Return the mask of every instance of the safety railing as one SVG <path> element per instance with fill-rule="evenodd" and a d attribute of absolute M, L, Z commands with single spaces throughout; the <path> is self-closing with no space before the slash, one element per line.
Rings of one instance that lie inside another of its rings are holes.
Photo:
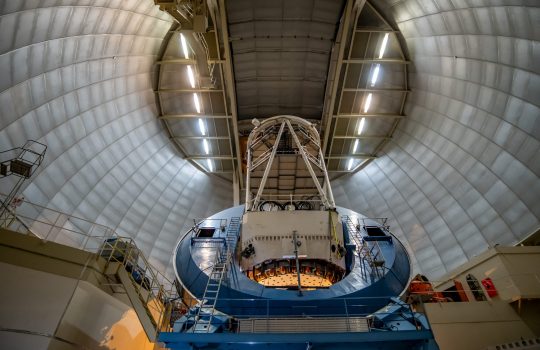
<path fill-rule="evenodd" d="M 342 220 L 348 230 L 350 239 L 357 245 L 356 249 L 361 259 L 367 263 L 373 273 L 378 277 L 384 276 L 385 266 L 385 260 L 384 255 L 378 241 L 368 241 L 364 238 L 367 236 L 367 232 L 365 231 L 364 226 L 360 226 L 360 222 L 358 219 L 356 223 L 353 222 L 351 217 L 343 215 Z M 361 273 L 364 278 L 368 278 L 363 262 L 360 265 L 361 269 Z"/>
<path fill-rule="evenodd" d="M 220 230 L 221 232 L 225 233 L 228 221 L 227 219 L 221 218 L 205 218 L 201 219 L 193 219 L 193 225 L 188 232 L 189 237 L 195 237 L 202 231 L 200 230 L 209 229 Z"/>
<path fill-rule="evenodd" d="M 161 273 L 148 261 L 133 239 L 129 237 L 122 237 L 110 228 L 73 215 L 68 214 L 23 200 L 14 205 L 6 204 L 10 209 L 11 219 L 3 222 L 1 227 L 23 234 L 35 236 L 46 242 L 53 242 L 96 254 L 96 258 L 103 258 L 108 263 L 120 263 L 127 272 L 132 283 L 142 303 L 153 321 L 156 331 L 155 338 L 158 332 L 168 330 L 170 316 L 175 310 L 181 308 L 181 301 L 178 294 L 178 286 L 167 277 Z M 6 195 L 0 194 L 0 200 L 5 199 Z"/>
<path fill-rule="evenodd" d="M 462 293 L 466 293 L 467 300 L 464 302 L 471 302 L 497 300 L 505 300 L 509 302 L 513 302 L 520 299 L 533 299 L 539 297 L 540 287 L 540 274 L 536 273 L 515 273 L 504 273 L 494 276 L 489 276 L 494 287 L 491 293 L 484 286 L 477 288 L 472 288 L 468 285 L 464 276 L 450 280 L 429 280 L 426 284 L 431 284 L 432 288 L 419 291 L 408 291 L 409 298 L 411 302 L 426 302 L 426 298 L 432 302 L 460 302 Z M 458 281 L 463 285 L 458 290 L 454 289 L 457 285 L 450 283 L 453 281 Z M 446 289 L 432 286 L 443 283 L 448 284 Z M 483 300 L 477 300 L 474 294 L 482 294 Z"/>
<path fill-rule="evenodd" d="M 384 230 L 389 231 L 390 226 L 388 224 L 388 218 L 384 217 L 365 217 L 363 218 L 358 218 L 358 224 L 362 223 L 361 227 L 367 227 L 370 223 L 370 221 L 375 223 L 379 226 L 383 228 Z"/>
<path fill-rule="evenodd" d="M 312 210 L 316 211 L 323 210 L 324 206 L 322 201 L 319 197 L 315 195 L 303 194 L 282 194 L 276 193 L 274 194 L 270 193 L 266 193 L 261 198 L 259 206 L 259 210 L 267 210 L 263 208 L 267 203 L 271 203 L 273 207 L 271 210 Z"/>
<path fill-rule="evenodd" d="M 285 304 L 283 300 L 261 299 L 246 299 L 220 298 L 210 325 L 217 331 L 236 333 L 254 333 L 277 332 L 282 333 L 327 332 L 362 332 L 399 330 L 385 322 L 385 318 L 392 319 L 399 317 L 412 325 L 413 330 L 424 330 L 428 327 L 424 313 L 416 311 L 411 305 L 401 302 L 393 307 L 383 307 L 393 302 L 390 296 L 374 297 L 336 298 L 329 300 L 301 301 Z M 172 332 L 193 332 L 189 330 L 206 314 L 194 311 L 197 307 L 185 311 L 183 317 L 171 320 Z M 374 305 L 380 305 L 380 310 L 376 312 L 366 312 L 368 304 L 372 310 Z"/>

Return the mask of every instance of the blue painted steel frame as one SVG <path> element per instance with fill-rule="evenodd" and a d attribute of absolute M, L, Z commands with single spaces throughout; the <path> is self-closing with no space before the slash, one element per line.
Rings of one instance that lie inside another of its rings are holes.
<path fill-rule="evenodd" d="M 386 274 L 381 278 L 368 281 L 362 278 L 358 257 L 353 257 L 351 272 L 342 280 L 329 288 L 306 292 L 300 297 L 296 291 L 282 290 L 267 288 L 251 280 L 240 271 L 238 262 L 232 265 L 227 281 L 223 284 L 219 295 L 220 299 L 229 299 L 225 302 L 218 302 L 217 309 L 225 313 L 236 316 L 273 315 L 326 315 L 330 313 L 336 315 L 367 314 L 387 305 L 391 297 L 399 295 L 407 285 L 410 273 L 410 264 L 408 255 L 404 247 L 393 235 L 393 240 L 379 242 L 385 258 Z M 213 256 L 212 248 L 204 249 L 193 249 L 191 243 L 191 237 L 184 237 L 178 244 L 175 256 L 175 270 L 180 281 L 191 293 L 200 299 L 209 278 L 201 266 L 208 266 Z M 214 215 L 208 219 L 229 219 L 236 216 L 242 216 L 244 209 L 243 205 L 227 209 Z M 343 298 L 364 298 L 361 307 L 355 307 L 344 302 Z M 341 214 L 362 218 L 363 216 L 344 208 L 337 208 Z M 225 233 L 217 230 L 213 237 L 219 237 Z M 272 307 L 267 306 L 269 301 Z"/>
<path fill-rule="evenodd" d="M 244 348 L 283 349 L 306 349 L 308 343 L 313 345 L 313 349 L 358 349 L 360 343 L 362 349 L 417 349 L 434 350 L 439 349 L 434 341 L 432 331 L 403 331 L 343 333 L 216 333 L 210 334 L 188 333 L 160 333 L 158 340 L 166 343 L 170 349 L 239 349 Z"/>
<path fill-rule="evenodd" d="M 220 299 L 215 308 L 234 317 L 298 315 L 328 315 L 345 317 L 367 315 L 389 304 L 392 297 L 398 296 L 408 283 L 411 270 L 409 258 L 404 246 L 391 233 L 385 232 L 393 238 L 379 241 L 384 257 L 386 269 L 384 276 L 367 281 L 362 278 L 358 257 L 352 255 L 352 247 L 349 247 L 347 265 L 349 273 L 343 280 L 326 289 L 306 292 L 300 298 L 296 291 L 278 290 L 265 287 L 247 278 L 240 270 L 238 261 L 232 265 L 228 277 L 219 294 Z M 423 326 L 423 330 L 384 331 L 380 329 L 372 329 L 368 332 L 326 333 L 194 333 L 185 332 L 160 333 L 158 340 L 167 343 L 167 347 L 173 349 L 252 349 L 257 348 L 287 350 L 305 349 L 324 350 L 357 349 L 372 350 L 378 349 L 409 350 L 438 350 L 432 332 Z M 209 268 L 214 255 L 213 248 L 192 248 L 191 238 L 186 235 L 178 243 L 174 258 L 176 274 L 184 287 L 200 299 L 208 280 L 208 276 L 205 272 L 205 266 Z M 227 219 L 242 216 L 244 207 L 237 206 L 213 215 L 210 219 Z M 338 208 L 338 212 L 344 215 L 361 217 L 363 216 L 344 208 Z M 222 237 L 225 233 L 217 229 L 214 238 Z M 344 224 L 345 241 L 351 244 Z M 400 322 L 408 321 L 398 317 Z"/>

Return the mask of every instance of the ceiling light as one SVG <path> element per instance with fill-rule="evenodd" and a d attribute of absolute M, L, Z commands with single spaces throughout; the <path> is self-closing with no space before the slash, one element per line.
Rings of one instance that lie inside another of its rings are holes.
<path fill-rule="evenodd" d="M 195 93 L 193 93 L 193 97 L 195 106 L 197 113 L 201 113 L 201 111 L 199 99 L 197 94 Z"/>
<path fill-rule="evenodd" d="M 376 64 L 376 65 L 373 72 L 371 80 L 371 85 L 372 87 L 375 86 L 376 83 L 378 78 L 380 68 L 380 64 Z"/>
<path fill-rule="evenodd" d="M 370 107 L 372 98 L 372 93 L 369 93 L 366 99 L 364 107 L 364 113 L 367 113 Z"/>
<path fill-rule="evenodd" d="M 386 33 L 383 39 L 381 47 L 379 53 L 379 59 L 383 58 L 383 56 L 385 52 L 389 36 L 389 33 Z"/>
<path fill-rule="evenodd" d="M 209 145 L 206 139 L 203 139 L 203 144 L 205 153 L 208 154 L 209 154 Z"/>
<path fill-rule="evenodd" d="M 193 71 L 190 65 L 188 65 L 187 68 L 188 76 L 190 84 L 192 88 L 195 88 L 195 80 Z"/>
<path fill-rule="evenodd" d="M 353 153 L 356 153 L 358 147 L 359 141 L 357 138 L 354 143 L 353 149 Z"/>
<path fill-rule="evenodd" d="M 203 136 L 206 134 L 206 130 L 205 125 L 202 119 L 200 118 L 199 117 L 198 122 L 200 131 Z"/>
<path fill-rule="evenodd" d="M 207 166 L 209 170 L 209 171 L 213 171 L 213 164 L 211 159 L 207 159 Z"/>
<path fill-rule="evenodd" d="M 360 120 L 357 132 L 358 135 L 362 135 L 361 134 L 364 128 L 365 123 L 365 119 L 364 117 Z"/>
<path fill-rule="evenodd" d="M 353 163 L 353 159 L 351 157 L 348 162 L 347 170 L 350 171 L 352 168 Z"/>
<path fill-rule="evenodd" d="M 188 49 L 186 40 L 182 33 L 180 36 L 181 44 L 185 59 L 189 59 Z"/>

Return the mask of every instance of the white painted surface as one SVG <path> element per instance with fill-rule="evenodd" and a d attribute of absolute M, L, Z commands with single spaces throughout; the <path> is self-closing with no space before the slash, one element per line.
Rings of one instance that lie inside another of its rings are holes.
<path fill-rule="evenodd" d="M 540 225 L 540 60 L 538 25 L 540 10 L 537 2 L 506 0 L 495 1 L 386 0 L 374 2 L 402 32 L 410 54 L 410 92 L 406 106 L 406 117 L 379 158 L 357 174 L 335 181 L 333 185 L 337 204 L 371 216 L 389 217 L 392 231 L 402 240 L 411 253 L 416 270 L 436 279 L 494 245 L 514 244 Z M 19 145 L 29 138 L 46 142 L 49 148 L 43 167 L 24 189 L 25 198 L 117 228 L 120 233 L 132 236 L 154 264 L 171 275 L 172 250 L 180 234 L 192 224 L 191 219 L 206 216 L 232 205 L 232 186 L 202 174 L 177 156 L 156 118 L 156 109 L 152 88 L 153 65 L 161 42 L 172 21 L 169 16 L 159 11 L 152 0 L 96 1 L 62 1 L 62 7 L 55 2 L 2 1 L 0 10 L 0 151 Z M 0 182 L 0 191 L 7 192 L 11 179 Z"/>
<path fill-rule="evenodd" d="M 437 303 L 425 304 L 426 312 L 436 340 L 441 350 L 479 350 L 491 345 L 518 340 L 522 337 L 526 339 L 533 338 L 534 334 L 506 302 L 484 301 L 482 302 L 454 303 Z"/>
<path fill-rule="evenodd" d="M 86 282 L 82 282 L 76 287 L 77 280 L 5 263 L 0 263 L 0 272 L 4 282 L 0 291 L 0 328 L 27 331 L 35 334 L 23 334 L 14 332 L 0 331 L 0 349 L 18 350 L 39 349 L 77 349 L 83 347 L 90 349 L 145 350 L 154 349 L 154 344 L 150 343 L 133 309 L 109 294 Z M 54 340 L 50 336 L 55 336 L 58 340 Z"/>
<path fill-rule="evenodd" d="M 270 212 L 248 212 L 243 215 L 241 243 L 244 250 L 251 243 L 255 249 L 255 255 L 247 259 L 242 259 L 243 268 L 247 269 L 266 260 L 270 260 L 294 257 L 293 231 L 297 231 L 297 239 L 301 244 L 298 248 L 298 254 L 304 258 L 313 259 L 323 259 L 345 268 L 345 259 L 337 257 L 337 244 L 344 248 L 343 231 L 341 221 L 338 214 L 325 211 L 284 211 Z M 336 245 L 336 253 L 331 251 L 331 245 Z M 329 219 L 332 214 L 332 220 Z"/>

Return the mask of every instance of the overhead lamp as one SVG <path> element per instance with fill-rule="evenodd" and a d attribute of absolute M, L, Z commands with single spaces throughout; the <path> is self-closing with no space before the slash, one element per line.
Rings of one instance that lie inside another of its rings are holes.
<path fill-rule="evenodd" d="M 378 78 L 380 68 L 380 64 L 376 64 L 375 69 L 374 67 L 373 73 L 371 79 L 371 85 L 372 87 L 375 86 L 376 83 Z"/>
<path fill-rule="evenodd" d="M 213 171 L 213 163 L 211 159 L 207 159 L 207 166 L 209 170 L 209 171 Z"/>
<path fill-rule="evenodd" d="M 389 36 L 389 33 L 386 33 L 383 39 L 381 47 L 380 46 L 379 57 L 377 58 L 381 59 L 383 58 L 386 48 Z"/>
<path fill-rule="evenodd" d="M 198 122 L 200 131 L 203 136 L 205 136 L 206 132 L 206 128 L 204 122 L 200 117 L 198 120 Z"/>
<path fill-rule="evenodd" d="M 360 140 L 356 139 L 355 140 L 353 148 L 353 153 L 356 153 L 358 147 L 359 141 Z"/>
<path fill-rule="evenodd" d="M 353 163 L 353 159 L 351 157 L 348 162 L 347 170 L 350 171 L 352 168 Z"/>
<path fill-rule="evenodd" d="M 188 64 L 187 69 L 188 77 L 190 84 L 192 88 L 195 88 L 195 79 L 193 71 L 191 66 L 189 65 Z"/>
<path fill-rule="evenodd" d="M 197 94 L 195 93 L 193 93 L 193 97 L 195 106 L 197 113 L 201 113 L 201 111 L 199 99 Z"/>
<path fill-rule="evenodd" d="M 372 98 L 372 93 L 369 93 L 365 101 L 364 108 L 364 113 L 367 113 L 370 107 Z"/>
<path fill-rule="evenodd" d="M 206 139 L 203 139 L 203 144 L 205 153 L 208 154 L 209 154 L 209 145 Z"/>
<path fill-rule="evenodd" d="M 181 44 L 185 59 L 189 59 L 188 49 L 186 40 L 182 33 L 180 35 Z"/>
<path fill-rule="evenodd" d="M 364 128 L 365 122 L 365 117 L 364 117 L 360 120 L 357 132 L 357 135 L 361 135 L 362 132 Z"/>

